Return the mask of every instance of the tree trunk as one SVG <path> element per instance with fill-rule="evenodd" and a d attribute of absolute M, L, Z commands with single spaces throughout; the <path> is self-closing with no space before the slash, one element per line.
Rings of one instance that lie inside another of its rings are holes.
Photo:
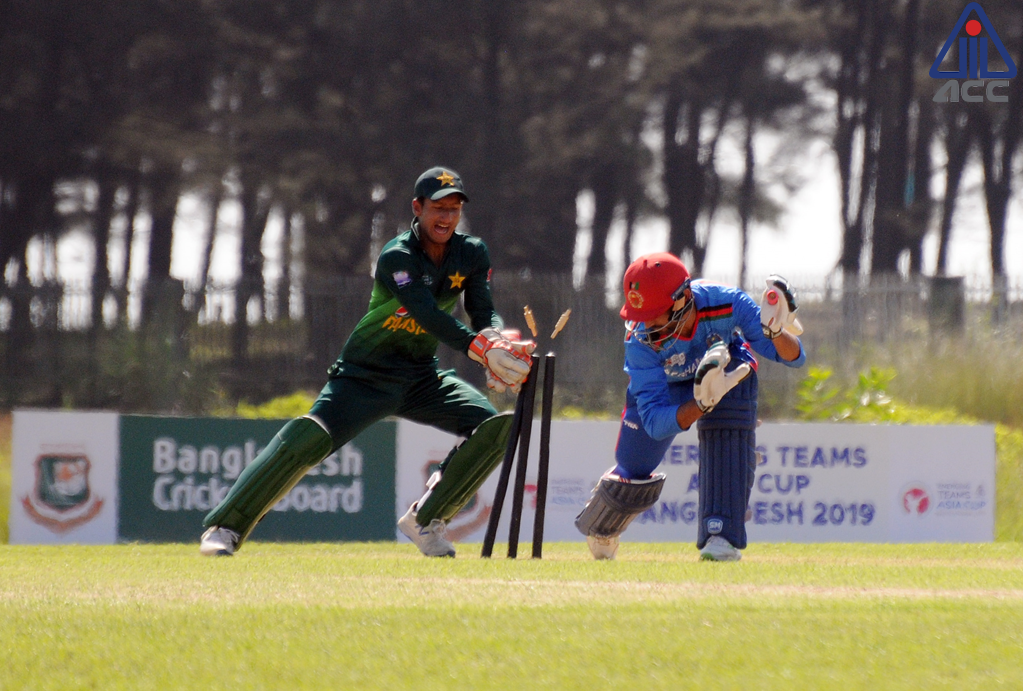
<path fill-rule="evenodd" d="M 115 294 L 117 305 L 117 312 L 115 318 L 118 325 L 127 324 L 129 320 L 128 309 L 128 302 L 130 286 L 130 274 L 132 266 L 132 247 L 134 242 L 135 222 L 139 207 L 140 181 L 139 173 L 135 169 L 128 180 L 126 204 L 123 213 L 125 217 L 125 228 L 123 242 L 123 252 L 121 270 L 121 284 Z"/>
<path fill-rule="evenodd" d="M 930 100 L 926 97 L 917 98 L 918 108 L 917 128 L 910 188 L 910 270 L 913 275 L 922 275 L 923 240 L 927 234 L 933 207 L 933 201 L 930 190 L 930 184 L 933 174 L 932 150 L 935 136 L 935 113 Z"/>
<path fill-rule="evenodd" d="M 286 206 L 283 210 L 283 225 L 281 243 L 281 275 L 277 290 L 277 319 L 290 319 L 290 299 L 292 283 L 291 269 L 292 259 L 292 210 Z"/>
<path fill-rule="evenodd" d="M 948 252 L 952 222 L 962 177 L 969 156 L 975 123 L 971 123 L 970 112 L 965 109 L 946 114 L 945 139 L 945 147 L 947 160 L 945 176 L 945 190 L 942 204 L 938 243 L 936 274 L 940 276 L 947 276 Z"/>
<path fill-rule="evenodd" d="M 212 253 L 216 237 L 219 212 L 223 197 L 223 185 L 218 180 L 212 187 L 208 200 L 208 208 L 207 223 L 208 231 L 204 241 L 199 276 L 199 284 L 196 295 L 195 315 L 196 319 L 204 307 L 207 308 L 207 318 L 209 318 L 206 296 L 210 273 Z"/>
<path fill-rule="evenodd" d="M 147 183 L 150 195 L 151 228 L 150 233 L 146 288 L 143 295 L 142 320 L 143 324 L 148 325 L 169 315 L 157 314 L 166 304 L 162 298 L 170 280 L 171 255 L 173 236 L 173 230 L 179 193 L 177 174 L 167 168 L 159 169 L 151 175 Z"/>
<path fill-rule="evenodd" d="M 590 253 L 587 261 L 586 276 L 603 276 L 607 271 L 606 256 L 606 245 L 610 227 L 612 223 L 618 195 L 618 189 L 615 179 L 615 168 L 614 164 L 598 166 L 591 182 L 591 187 L 593 191 L 595 200 L 595 208 L 592 226 L 592 241 Z M 626 246 L 626 256 L 629 250 Z"/>
<path fill-rule="evenodd" d="M 738 210 L 740 221 L 741 250 L 740 255 L 739 286 L 742 290 L 748 286 L 747 261 L 749 238 L 749 227 L 753 209 L 755 189 L 755 159 L 753 143 L 755 125 L 752 117 L 747 115 L 745 146 L 745 168 L 739 192 Z"/>
<path fill-rule="evenodd" d="M 263 320 L 263 300 L 264 282 L 263 277 L 264 259 L 261 249 L 261 244 L 269 214 L 270 206 L 269 199 L 260 199 L 260 186 L 255 176 L 250 177 L 246 176 L 242 182 L 241 201 L 241 273 L 236 289 L 236 298 L 234 308 L 234 324 L 232 328 L 232 356 L 237 366 L 242 367 L 247 361 L 249 331 L 248 316 L 248 304 L 254 296 L 259 298 L 258 319 Z"/>
<path fill-rule="evenodd" d="M 97 179 L 99 190 L 96 211 L 92 225 L 95 262 L 92 279 L 90 341 L 94 341 L 97 335 L 103 328 L 103 304 L 110 288 L 111 282 L 109 264 L 109 254 L 110 228 L 116 201 L 117 181 L 109 171 L 101 170 Z"/>
<path fill-rule="evenodd" d="M 838 159 L 841 189 L 843 234 L 839 264 L 845 285 L 858 281 L 865 233 L 864 208 L 869 191 L 868 174 L 872 158 L 869 133 L 873 118 L 872 100 L 865 86 L 869 82 L 876 59 L 870 40 L 871 34 L 868 29 L 872 15 L 873 1 L 868 4 L 850 0 L 844 12 L 855 12 L 856 28 L 844 46 L 837 88 L 835 151 Z M 861 160 L 862 168 L 858 173 L 853 170 L 854 149 L 858 130 L 864 132 Z"/>
<path fill-rule="evenodd" d="M 908 205 L 906 183 L 909 170 L 909 119 L 914 90 L 914 69 L 916 26 L 919 0 L 908 0 L 902 32 L 894 34 L 902 40 L 898 70 L 892 69 L 883 83 L 892 83 L 899 95 L 897 100 L 879 98 L 881 117 L 880 145 L 878 155 L 878 166 L 872 250 L 872 272 L 896 274 L 901 253 L 909 246 L 909 218 L 906 210 Z M 875 40 L 882 44 L 886 42 L 886 28 L 896 19 L 888 12 L 879 11 L 875 17 Z"/>
<path fill-rule="evenodd" d="M 705 191 L 705 182 L 700 160 L 700 133 L 703 108 L 701 104 L 684 100 L 680 88 L 676 87 L 669 94 L 665 107 L 663 126 L 664 184 L 668 200 L 667 214 L 669 222 L 669 248 L 680 257 L 688 250 L 692 257 L 690 269 L 695 276 L 701 272 L 704 255 L 704 249 L 698 246 L 696 229 Z M 685 117 L 685 136 L 679 144 L 678 120 Z"/>

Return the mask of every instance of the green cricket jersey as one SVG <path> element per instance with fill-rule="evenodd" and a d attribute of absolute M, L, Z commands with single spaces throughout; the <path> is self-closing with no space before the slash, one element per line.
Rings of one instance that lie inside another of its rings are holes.
<path fill-rule="evenodd" d="M 494 309 L 490 289 L 491 265 L 486 245 L 478 238 L 457 232 L 452 235 L 446 254 L 440 266 L 435 265 L 422 248 L 418 235 L 418 223 L 414 222 L 412 228 L 385 244 L 377 261 L 374 284 L 367 313 L 360 321 L 348 339 L 337 362 L 329 369 L 329 375 L 335 376 L 343 372 L 345 363 L 376 370 L 415 368 L 436 364 L 436 349 L 440 341 L 464 353 L 478 331 L 489 327 L 500 328 L 504 325 Z M 471 321 L 471 329 L 450 314 L 463 294 L 465 309 Z"/>

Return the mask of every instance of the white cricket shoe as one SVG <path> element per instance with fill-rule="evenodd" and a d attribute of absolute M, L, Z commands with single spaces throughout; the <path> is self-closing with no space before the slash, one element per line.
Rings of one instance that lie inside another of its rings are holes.
<path fill-rule="evenodd" d="M 601 536 L 587 536 L 587 543 L 593 557 L 597 560 L 611 560 L 615 559 L 619 546 L 620 541 L 618 536 L 611 536 L 607 537 Z"/>
<path fill-rule="evenodd" d="M 233 556 L 238 544 L 240 537 L 238 533 L 230 529 L 217 526 L 213 526 L 204 532 L 201 538 L 200 553 L 204 556 Z"/>
<path fill-rule="evenodd" d="M 700 550 L 700 559 L 714 561 L 739 561 L 741 558 L 741 552 L 733 546 L 725 539 L 719 536 L 712 536 L 708 540 L 703 549 Z"/>
<path fill-rule="evenodd" d="M 439 519 L 433 519 L 428 526 L 421 526 L 416 522 L 417 504 L 413 503 L 407 512 L 398 522 L 398 526 L 402 533 L 412 540 L 424 555 L 434 557 L 455 557 L 455 549 L 453 544 L 444 538 L 446 524 Z"/>

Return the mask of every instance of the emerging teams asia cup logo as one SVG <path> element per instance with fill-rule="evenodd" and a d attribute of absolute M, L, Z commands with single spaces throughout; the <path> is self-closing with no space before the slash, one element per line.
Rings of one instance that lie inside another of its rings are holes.
<path fill-rule="evenodd" d="M 918 516 L 922 516 L 930 510 L 931 506 L 931 501 L 930 494 L 925 486 L 919 483 L 915 483 L 905 487 L 901 493 L 901 503 L 903 511 L 908 514 Z"/>
<path fill-rule="evenodd" d="M 103 507 L 104 500 L 93 495 L 89 484 L 90 460 L 82 453 L 43 453 L 35 460 L 36 480 L 32 493 L 22 498 L 22 506 L 30 519 L 56 533 L 64 533 L 93 519 Z"/>

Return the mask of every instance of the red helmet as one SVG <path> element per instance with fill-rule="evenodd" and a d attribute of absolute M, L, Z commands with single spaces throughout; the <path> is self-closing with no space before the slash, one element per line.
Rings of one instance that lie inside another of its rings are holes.
<path fill-rule="evenodd" d="M 679 258 L 669 253 L 654 253 L 641 256 L 629 265 L 624 275 L 623 286 L 625 301 L 619 315 L 625 320 L 639 322 L 649 321 L 672 309 L 674 302 L 682 296 L 677 294 L 690 278 L 689 272 Z"/>

